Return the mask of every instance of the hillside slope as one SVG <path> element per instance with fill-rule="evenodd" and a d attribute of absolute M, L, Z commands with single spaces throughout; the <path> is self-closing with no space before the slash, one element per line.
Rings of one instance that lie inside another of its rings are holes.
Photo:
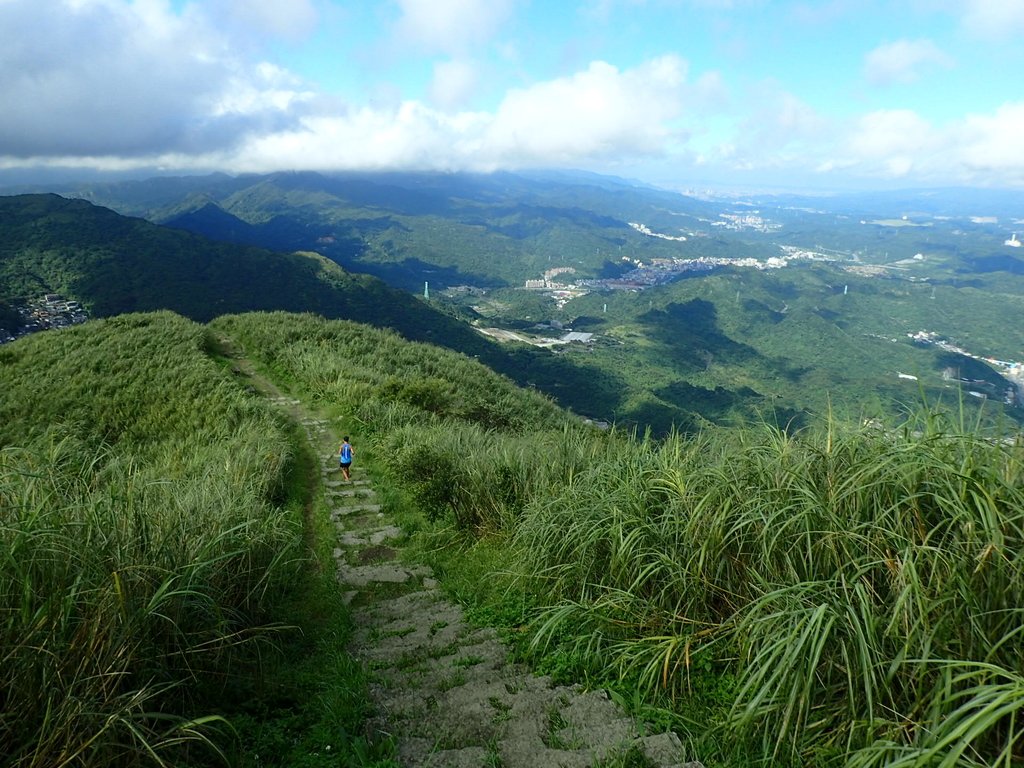
<path fill-rule="evenodd" d="M 806 423 L 806 414 L 834 409 L 868 418 L 904 411 L 909 404 L 966 397 L 996 419 L 1020 420 L 1014 385 L 979 359 L 1018 360 L 1021 334 L 1006 318 L 1023 305 L 1019 275 L 969 272 L 972 257 L 990 253 L 996 234 L 958 221 L 935 220 L 915 227 L 885 226 L 790 206 L 774 210 L 780 229 L 727 228 L 723 205 L 636 187 L 615 179 L 513 175 L 284 173 L 262 176 L 161 179 L 83 188 L 83 193 L 189 230 L 192 234 L 50 196 L 35 200 L 32 221 L 8 217 L 0 229 L 15 228 L 0 250 L 0 325 L 5 295 L 46 290 L 69 293 L 102 314 L 167 307 L 202 321 L 221 314 L 260 310 L 308 311 L 396 329 L 409 339 L 430 341 L 474 357 L 584 415 L 660 433 L 767 418 L 782 426 Z M 844 248 L 860 242 L 866 247 L 840 257 L 833 247 L 783 269 L 758 270 L 737 260 L 682 274 L 670 283 L 616 290 L 590 281 L 587 294 L 565 302 L 549 291 L 463 289 L 440 296 L 438 289 L 450 283 L 511 284 L 557 266 L 555 281 L 623 270 L 619 248 L 631 257 L 774 255 L 782 243 L 815 243 L 819 237 Z M 545 349 L 490 343 L 459 316 L 544 342 L 564 329 L 594 333 L 592 342 Z M 924 330 L 967 350 L 973 357 L 912 345 L 907 336 Z M 428 281 L 434 301 L 426 303 L 348 268 L 371 270 L 385 280 L 420 291 Z M 646 222 L 659 234 L 693 230 L 685 239 L 668 240 L 643 234 L 629 223 Z M 276 255 L 252 244 L 290 252 Z"/>
<path fill-rule="evenodd" d="M 296 250 L 315 250 L 346 267 L 381 277 L 393 285 L 417 292 L 426 280 L 434 287 L 463 284 L 485 286 L 518 285 L 552 267 L 569 265 L 594 277 L 627 254 L 636 258 L 671 257 L 683 245 L 641 235 L 628 222 L 644 222 L 663 232 L 698 226 L 701 220 L 717 216 L 718 205 L 614 178 L 580 174 L 524 173 L 338 173 L 292 172 L 258 175 L 163 178 L 118 183 L 73 185 L 56 191 L 220 240 Z"/>
<path fill-rule="evenodd" d="M 465 323 L 408 294 L 367 275 L 350 273 L 323 257 L 309 253 L 282 254 L 259 248 L 214 242 L 197 235 L 126 217 L 82 200 L 69 200 L 53 194 L 0 197 L 0 303 L 47 292 L 61 293 L 84 304 L 92 316 L 105 317 L 131 312 L 167 309 L 203 323 L 221 315 L 257 311 L 311 312 L 329 319 L 347 319 L 396 331 L 407 339 L 432 343 L 470 355 L 521 384 L 546 392 L 578 413 L 601 416 L 591 410 L 595 403 L 615 402 L 626 387 L 614 374 L 555 356 L 544 350 L 506 349 L 484 338 Z"/>
<path fill-rule="evenodd" d="M 69 200 L 53 194 L 0 197 L 0 301 L 54 292 L 76 298 L 95 316 L 110 316 L 130 312 L 169 309 L 198 321 L 207 321 L 221 314 L 260 310 L 306 311 L 391 328 L 414 340 L 440 339 L 449 344 L 484 346 L 482 341 L 462 324 L 409 295 L 368 276 L 349 273 L 327 259 L 311 253 L 281 254 L 264 249 L 215 242 L 197 235 L 163 227 L 78 200 Z"/>

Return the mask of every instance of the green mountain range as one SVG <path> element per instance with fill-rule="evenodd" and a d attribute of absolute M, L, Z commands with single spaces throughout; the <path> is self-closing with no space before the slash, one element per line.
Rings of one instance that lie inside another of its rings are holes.
<path fill-rule="evenodd" d="M 1022 277 L 994 225 L 930 214 L 768 211 L 686 200 L 654 219 L 612 215 L 610 199 L 641 208 L 622 182 L 424 177 L 421 188 L 344 178 L 361 202 L 325 232 L 313 176 L 213 180 L 216 196 L 191 179 L 136 185 L 138 208 L 164 211 L 176 228 L 52 194 L 0 197 L 0 302 L 56 291 L 83 304 L 97 320 L 0 345 L 0 643 L 0 751 L 12 765 L 393 765 L 394 742 L 369 738 L 365 672 L 348 654 L 352 609 L 335 580 L 340 542 L 354 533 L 334 501 L 343 493 L 371 498 L 368 485 L 338 486 L 324 441 L 352 431 L 361 473 L 378 481 L 366 518 L 419 548 L 409 556 L 432 565 L 430 584 L 467 605 L 474 621 L 500 629 L 545 675 L 603 690 L 660 729 L 676 730 L 692 755 L 715 765 L 1014 765 L 1023 742 L 1024 457 L 1020 440 L 993 439 L 1019 427 L 1006 363 L 1022 353 Z M 422 300 L 305 247 L 337 245 L 347 230 L 357 261 L 455 276 L 478 275 L 480 284 Z M 512 278 L 547 263 L 515 260 L 561 231 L 586 283 L 524 290 Z M 502 219 L 501 183 L 548 188 L 548 206 Z M 656 254 L 731 254 L 732 259 L 653 281 Z M 626 270 L 575 241 L 589 230 L 594 243 L 649 249 Z M 556 407 L 544 393 L 584 414 L 640 428 L 641 434 L 595 428 Z M 387 580 L 355 600 L 400 600 L 406 586 Z M 435 659 L 403 654 L 396 667 L 413 680 Z M 454 231 L 452 263 L 415 243 L 442 242 Z M 477 711 L 502 722 L 501 684 Z M 383 537 L 358 564 L 397 557 Z M 799 244 L 817 250 L 782 264 L 764 262 Z M 684 240 L 655 237 L 674 232 L 667 220 L 693 217 Z M 443 644 L 449 622 L 440 615 L 422 631 Z M 587 340 L 550 342 L 571 327 Z M 474 657 L 451 670 L 451 691 Z M 549 734 L 573 732 L 552 714 Z"/>
<path fill-rule="evenodd" d="M 830 409 L 871 419 L 939 400 L 979 406 L 993 419 L 1019 419 L 1014 385 L 984 359 L 1024 359 L 1024 331 L 1007 319 L 1024 310 L 1024 262 L 1003 245 L 1004 228 L 991 222 L 1020 202 L 1010 194 L 967 199 L 957 193 L 861 195 L 816 200 L 795 197 L 706 200 L 648 188 L 619 179 L 578 174 L 349 174 L 283 173 L 261 176 L 199 176 L 71 186 L 63 191 L 147 220 L 128 219 L 66 200 L 63 216 L 94 210 L 97 220 L 71 225 L 40 201 L 18 216 L 5 216 L 0 298 L 49 290 L 66 293 L 102 314 L 167 307 L 198 320 L 255 309 L 306 311 L 394 328 L 410 339 L 431 341 L 474 356 L 523 385 L 534 387 L 583 415 L 658 432 L 763 419 L 795 427 Z M 545 290 L 522 290 L 549 270 L 551 284 L 586 285 L 567 299 Z M 698 264 L 697 268 L 645 283 L 658 264 Z M 587 342 L 548 344 L 570 330 L 593 334 Z M 522 340 L 500 346 L 481 337 L 475 327 Z M 785 269 L 764 269 L 771 260 L 788 264 Z M 414 298 L 428 285 L 430 303 Z M 909 338 L 928 331 L 928 343 Z"/>
<path fill-rule="evenodd" d="M 442 286 L 461 284 L 493 286 L 518 285 L 546 269 L 568 263 L 595 277 L 626 254 L 651 257 L 672 254 L 672 245 L 641 235 L 629 226 L 630 220 L 678 228 L 681 210 L 692 223 L 717 213 L 714 204 L 606 177 L 550 174 L 448 174 L 426 173 L 330 174 L 295 173 L 231 177 L 222 174 L 106 184 L 71 185 L 54 191 L 107 206 L 122 213 L 195 231 L 213 238 L 288 250 L 316 250 L 346 267 L 376 275 L 397 286 L 419 292 L 426 281 Z"/>
<path fill-rule="evenodd" d="M 54 195 L 25 195 L 0 198 L 0 300 L 57 292 L 80 300 L 93 315 L 102 317 L 138 311 L 169 309 L 201 322 L 229 312 L 277 309 L 314 312 L 329 317 L 354 319 L 374 325 L 392 327 L 413 339 L 426 339 L 439 332 L 465 333 L 462 326 L 405 294 L 365 275 L 349 273 L 316 253 L 284 253 L 217 242 L 193 234 L 155 225 L 143 219 L 126 217 L 82 200 L 70 200 Z"/>
<path fill-rule="evenodd" d="M 84 201 L 50 194 L 0 197 L 0 309 L 7 308 L 0 318 L 13 328 L 19 317 L 9 310 L 13 302 L 53 292 L 80 302 L 95 317 L 168 309 L 202 323 L 220 315 L 263 310 L 306 312 L 393 329 L 409 340 L 430 342 L 477 358 L 521 383 L 554 395 L 561 403 L 588 415 L 594 392 L 612 398 L 621 384 L 598 370 L 582 370 L 571 361 L 528 348 L 509 351 L 488 340 L 450 313 L 368 275 L 350 273 L 325 257 L 309 252 L 281 253 L 262 248 L 214 241 L 198 235 L 122 215 Z"/>

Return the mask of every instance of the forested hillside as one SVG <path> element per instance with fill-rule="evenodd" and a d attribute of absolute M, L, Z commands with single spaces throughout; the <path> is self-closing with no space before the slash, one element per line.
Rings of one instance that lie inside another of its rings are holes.
<path fill-rule="evenodd" d="M 349 318 L 395 329 L 410 338 L 483 345 L 464 325 L 369 276 L 348 273 L 327 259 L 312 253 L 281 253 L 213 241 L 181 231 L 160 227 L 141 219 L 125 217 L 80 200 L 70 200 L 54 195 L 0 197 L 0 301 L 52 292 L 76 298 L 96 316 L 105 317 L 129 312 L 168 309 L 202 322 L 224 313 L 274 309 L 317 312 L 327 317 Z"/>
<path fill-rule="evenodd" d="M 327 259 L 312 253 L 282 254 L 259 248 L 222 243 L 124 216 L 80 200 L 68 200 L 55 195 L 0 196 L 0 302 L 54 291 L 81 302 L 93 315 L 101 317 L 136 311 L 169 309 L 201 322 L 221 315 L 256 310 L 314 312 L 328 318 L 344 318 L 397 331 L 407 339 L 425 341 L 473 355 L 522 384 L 538 388 L 583 413 L 600 417 L 593 404 L 613 400 L 622 386 L 611 374 L 540 351 L 525 349 L 507 350 L 477 334 L 467 323 L 371 276 L 349 273 Z"/>
<path fill-rule="evenodd" d="M 439 288 L 454 284 L 517 285 L 553 266 L 570 265 L 593 277 L 628 254 L 630 258 L 672 257 L 679 244 L 644 236 L 629 226 L 632 220 L 674 232 L 717 215 L 716 205 L 619 179 L 588 174 L 556 173 L 441 174 L 437 173 L 333 173 L 297 172 L 257 175 L 162 178 L 121 183 L 69 185 L 59 191 L 116 209 L 120 212 L 204 234 L 218 240 L 261 245 L 282 250 L 315 250 L 348 268 L 382 277 L 390 284 L 417 292 L 427 280 Z"/>
<path fill-rule="evenodd" d="M 960 190 L 812 197 L 754 195 L 736 199 L 703 200 L 590 173 L 304 173 L 187 177 L 69 186 L 67 192 L 216 239 L 318 253 L 350 270 L 367 271 L 419 295 L 429 283 L 433 306 L 481 327 L 491 326 L 547 345 L 565 329 L 594 334 L 591 343 L 554 346 L 549 351 L 512 344 L 499 351 L 445 316 L 409 323 L 404 310 L 378 320 L 372 305 L 343 315 L 311 305 L 300 308 L 395 327 L 409 338 L 430 340 L 463 351 L 589 417 L 666 434 L 673 428 L 695 431 L 704 423 L 733 424 L 764 418 L 795 426 L 831 408 L 862 419 L 908 412 L 922 403 L 969 401 L 986 419 L 1020 421 L 1020 388 L 986 360 L 1020 362 L 1022 333 L 1010 319 L 1024 309 L 1020 269 L 998 216 L 1011 216 L 1021 199 L 1011 192 L 967 196 Z M 944 346 L 911 342 L 910 335 L 925 332 Z M 260 308 L 297 309 L 291 301 Z"/>
<path fill-rule="evenodd" d="M 170 179 L 94 188 L 89 193 L 148 211 L 196 206 L 174 220 L 209 235 L 284 248 L 309 247 L 320 251 L 277 253 L 253 246 L 234 245 L 116 215 L 110 210 L 51 196 L 6 197 L 0 227 L 0 299 L 52 291 L 82 302 L 97 315 L 167 307 L 200 321 L 253 309 L 313 312 L 393 328 L 406 337 L 457 349 L 587 417 L 666 435 L 674 429 L 695 432 L 705 424 L 734 424 L 765 419 L 795 428 L 828 410 L 866 419 L 906 413 L 923 403 L 958 403 L 1012 429 L 1022 416 L 1019 387 L 1004 374 L 1020 354 L 1021 332 L 1005 319 L 1023 307 L 1019 275 L 975 272 L 978 254 L 994 252 L 993 233 L 973 224 L 962 230 L 946 219 L 897 226 L 787 207 L 771 209 L 779 227 L 758 214 L 716 214 L 713 204 L 675 196 L 674 209 L 666 193 L 634 189 L 620 181 L 595 178 L 540 179 L 502 174 L 490 176 L 418 174 L 334 176 L 306 173 L 259 177 Z M 673 260 L 665 259 L 631 282 L 600 281 L 571 292 L 555 290 L 570 273 L 558 272 L 545 290 L 463 288 L 445 293 L 436 288 L 465 275 L 447 273 L 446 259 L 475 260 L 488 284 L 500 283 L 499 270 L 577 269 L 577 275 L 604 270 L 617 227 L 629 258 L 760 254 L 762 262 L 731 261 L 646 284 Z M 338 266 L 336 260 L 370 269 L 384 251 L 406 278 L 425 269 L 436 287 L 429 302 Z M 790 267 L 766 269 L 763 257 L 779 253 L 780 244 L 821 237 L 845 247 L 794 259 Z M 525 230 L 508 225 L 506 208 L 518 200 L 538 217 Z M 646 235 L 628 224 L 634 215 L 669 232 L 690 231 L 679 241 Z M 571 219 L 574 233 L 556 251 L 543 244 Z M 473 326 L 540 344 L 495 344 Z M 557 343 L 569 329 L 594 335 L 585 343 Z M 350 237 L 342 230 L 372 219 L 382 226 Z M 876 263 L 883 247 L 898 256 L 892 265 Z M 910 335 L 924 332 L 943 344 L 912 342 Z M 340 258 L 346 242 L 361 252 L 359 258 Z M 0 322 L 13 323 L 14 315 L 0 304 Z M 475 233 L 470 240 L 451 234 L 463 226 Z M 545 253 L 545 264 L 529 266 L 536 255 Z M 987 360 L 1011 361 L 996 370 Z M 979 250 L 964 251 L 967 236 Z M 919 247 L 930 255 L 908 258 Z"/>

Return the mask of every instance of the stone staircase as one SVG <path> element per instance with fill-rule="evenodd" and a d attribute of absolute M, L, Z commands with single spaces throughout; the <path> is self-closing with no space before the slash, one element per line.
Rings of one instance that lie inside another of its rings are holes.
<path fill-rule="evenodd" d="M 324 419 L 301 418 L 311 444 L 327 457 L 322 467 L 324 494 L 337 534 L 336 577 L 353 612 L 355 627 L 350 651 L 370 668 L 372 682 L 370 691 L 376 713 L 368 725 L 370 738 L 394 738 L 400 765 L 410 768 L 703 768 L 699 762 L 685 762 L 681 744 L 673 733 L 647 734 L 601 691 L 554 685 L 549 678 L 532 674 L 528 668 L 509 662 L 509 652 L 494 630 L 471 627 L 459 606 L 444 598 L 428 566 L 401 561 L 404 534 L 394 523 L 376 493 L 373 479 L 356 456 L 350 482 L 343 481 L 334 452 L 340 440 Z"/>

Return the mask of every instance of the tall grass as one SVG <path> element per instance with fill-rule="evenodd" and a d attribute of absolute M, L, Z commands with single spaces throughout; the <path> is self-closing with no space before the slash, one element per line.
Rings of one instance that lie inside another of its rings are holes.
<path fill-rule="evenodd" d="M 362 412 L 360 417 L 372 427 L 379 408 L 398 404 L 406 407 L 406 416 L 417 421 L 437 419 L 474 423 L 492 430 L 523 432 L 546 427 L 558 427 L 567 417 L 551 401 L 535 392 L 520 390 L 512 382 L 469 357 L 427 344 L 408 342 L 395 333 L 346 321 L 328 321 L 316 316 L 279 313 L 254 313 L 217 318 L 210 326 L 225 331 L 245 345 L 247 353 L 308 394 L 324 407 L 335 407 L 347 415 Z"/>
<path fill-rule="evenodd" d="M 559 641 L 649 689 L 686 697 L 696 669 L 725 670 L 735 676 L 734 701 L 717 741 L 755 744 L 765 763 L 869 766 L 1019 763 L 1024 754 L 1019 712 L 1024 697 L 1024 451 L 932 415 L 894 431 L 829 422 L 794 435 L 769 426 L 706 431 L 694 438 L 672 436 L 662 441 L 601 434 L 549 418 L 544 405 L 511 395 L 469 361 L 403 346 L 353 327 L 308 319 L 294 337 L 280 331 L 282 319 L 225 319 L 299 386 L 331 402 L 345 402 L 347 417 L 361 420 L 393 482 L 405 485 L 426 515 L 472 531 L 507 535 L 530 591 L 551 605 L 535 622 L 536 645 Z"/>
<path fill-rule="evenodd" d="M 299 534 L 295 520 L 273 504 L 290 453 L 286 436 L 266 407 L 248 398 L 203 355 L 203 329 L 165 313 L 97 322 L 59 334 L 40 334 L 3 349 L 0 383 L 5 392 L 0 467 L 0 750 L 7 766 L 167 764 L 183 760 L 196 746 L 216 751 L 224 725 L 204 715 L 194 692 L 228 683 L 240 649 L 268 636 L 268 607 L 296 576 Z"/>
<path fill-rule="evenodd" d="M 414 499 L 431 520 L 449 518 L 460 528 L 485 532 L 511 531 L 517 527 L 529 501 L 547 495 L 609 451 L 607 442 L 591 428 L 566 424 L 561 430 L 508 435 L 468 423 L 422 422 L 392 426 L 376 433 L 375 443 L 382 465 L 410 489 Z"/>
<path fill-rule="evenodd" d="M 638 444 L 632 451 L 569 482 L 558 496 L 532 501 L 516 534 L 526 572 L 538 574 L 557 603 L 540 624 L 541 638 L 573 625 L 579 649 L 602 653 L 622 670 L 640 674 L 650 684 L 682 691 L 695 652 L 735 658 L 740 681 L 730 724 L 737 735 L 763 733 L 765 754 L 820 761 L 833 754 L 857 764 L 880 764 L 912 753 L 920 765 L 957 755 L 961 761 L 1019 758 L 1021 734 L 1017 714 L 1024 619 L 1024 490 L 1021 449 L 962 433 L 891 434 L 870 430 L 840 431 L 834 426 L 794 438 L 772 429 L 706 436 L 694 443 Z"/>
<path fill-rule="evenodd" d="M 922 431 L 843 427 L 835 422 L 793 436 L 768 426 L 657 441 L 576 430 L 513 436 L 444 422 L 395 427 L 379 438 L 386 465 L 410 487 L 426 513 L 472 530 L 506 532 L 517 554 L 519 570 L 551 606 L 534 624 L 537 646 L 558 641 L 651 689 L 685 697 L 694 667 L 727 669 L 736 675 L 735 698 L 722 740 L 757 741 L 766 761 L 854 765 L 1009 764 L 1023 757 L 1020 708 L 1024 667 L 1024 454 L 1021 449 L 931 420 Z"/>

